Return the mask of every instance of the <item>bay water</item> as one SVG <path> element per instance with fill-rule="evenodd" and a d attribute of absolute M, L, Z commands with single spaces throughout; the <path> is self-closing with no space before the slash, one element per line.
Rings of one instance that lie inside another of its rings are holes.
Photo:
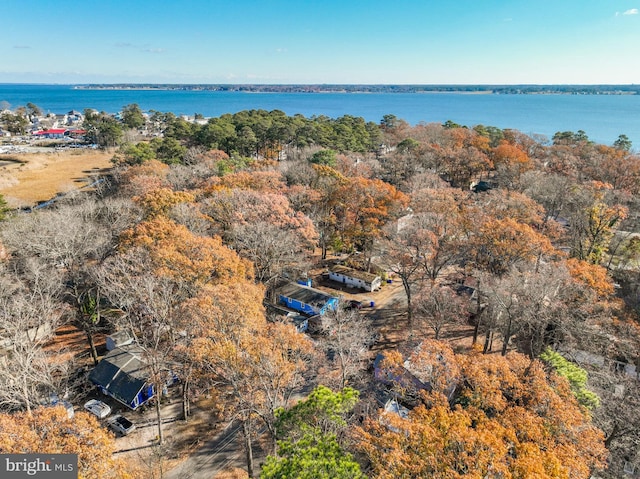
<path fill-rule="evenodd" d="M 633 143 L 633 150 L 640 150 L 640 95 L 507 94 L 425 93 L 258 93 L 248 92 L 139 89 L 75 89 L 72 85 L 12 84 L 0 84 L 0 106 L 15 108 L 32 102 L 45 112 L 58 113 L 92 108 L 114 114 L 126 105 L 137 103 L 143 111 L 151 110 L 189 115 L 197 113 L 210 117 L 251 109 L 280 110 L 289 115 L 301 114 L 307 117 L 324 115 L 333 118 L 345 115 L 361 116 L 368 121 L 379 122 L 385 114 L 391 114 L 412 124 L 452 121 L 467 126 L 483 125 L 516 129 L 528 135 L 538 134 L 551 138 L 555 132 L 583 130 L 595 142 L 611 145 L 620 134 L 626 134 Z"/>

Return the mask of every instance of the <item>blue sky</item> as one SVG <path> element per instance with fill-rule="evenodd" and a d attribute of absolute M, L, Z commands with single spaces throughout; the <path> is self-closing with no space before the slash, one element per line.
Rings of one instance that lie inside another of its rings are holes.
<path fill-rule="evenodd" d="M 49 0 L 0 0 L 0 82 L 67 83 L 287 83 L 496 84 L 640 83 L 640 0 L 394 0 L 327 0 L 321 1 L 289 0 L 236 1 L 198 0 L 72 0 L 64 2 Z"/>

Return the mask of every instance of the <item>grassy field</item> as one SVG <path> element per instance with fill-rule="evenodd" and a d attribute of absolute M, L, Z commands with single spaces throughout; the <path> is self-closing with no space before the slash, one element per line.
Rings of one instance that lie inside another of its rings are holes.
<path fill-rule="evenodd" d="M 98 150 L 65 150 L 59 151 L 0 155 L 0 192 L 11 207 L 33 206 L 39 202 L 49 200 L 58 193 L 65 192 L 80 188 L 90 183 L 92 177 L 101 175 L 112 166 L 110 162 L 114 152 Z"/>

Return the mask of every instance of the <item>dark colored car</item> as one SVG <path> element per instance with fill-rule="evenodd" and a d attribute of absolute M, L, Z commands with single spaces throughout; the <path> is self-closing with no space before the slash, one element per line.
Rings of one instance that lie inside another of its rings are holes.
<path fill-rule="evenodd" d="M 361 301 L 353 300 L 349 300 L 344 304 L 344 309 L 351 310 L 355 309 L 360 310 L 363 306 L 363 305 Z"/>
<path fill-rule="evenodd" d="M 137 427 L 130 420 L 121 415 L 117 415 L 109 420 L 109 427 L 113 430 L 123 435 L 127 435 Z"/>

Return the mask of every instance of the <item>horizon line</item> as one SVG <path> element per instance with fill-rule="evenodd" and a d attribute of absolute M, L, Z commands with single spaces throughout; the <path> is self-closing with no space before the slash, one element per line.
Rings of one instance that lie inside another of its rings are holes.
<path fill-rule="evenodd" d="M 640 83 L 529 83 L 330 83 L 326 82 L 306 83 L 229 83 L 215 82 L 211 83 L 179 82 L 92 82 L 71 83 L 65 82 L 4 82 L 0 81 L 0 85 L 38 85 L 83 86 L 109 86 L 132 85 L 167 86 L 284 86 L 415 86 L 423 87 L 426 86 L 436 86 L 441 87 L 445 86 L 466 87 L 474 86 L 477 87 L 513 87 L 520 86 L 533 87 L 556 86 L 580 86 L 584 87 L 588 86 L 592 87 L 597 86 L 640 86 Z"/>

